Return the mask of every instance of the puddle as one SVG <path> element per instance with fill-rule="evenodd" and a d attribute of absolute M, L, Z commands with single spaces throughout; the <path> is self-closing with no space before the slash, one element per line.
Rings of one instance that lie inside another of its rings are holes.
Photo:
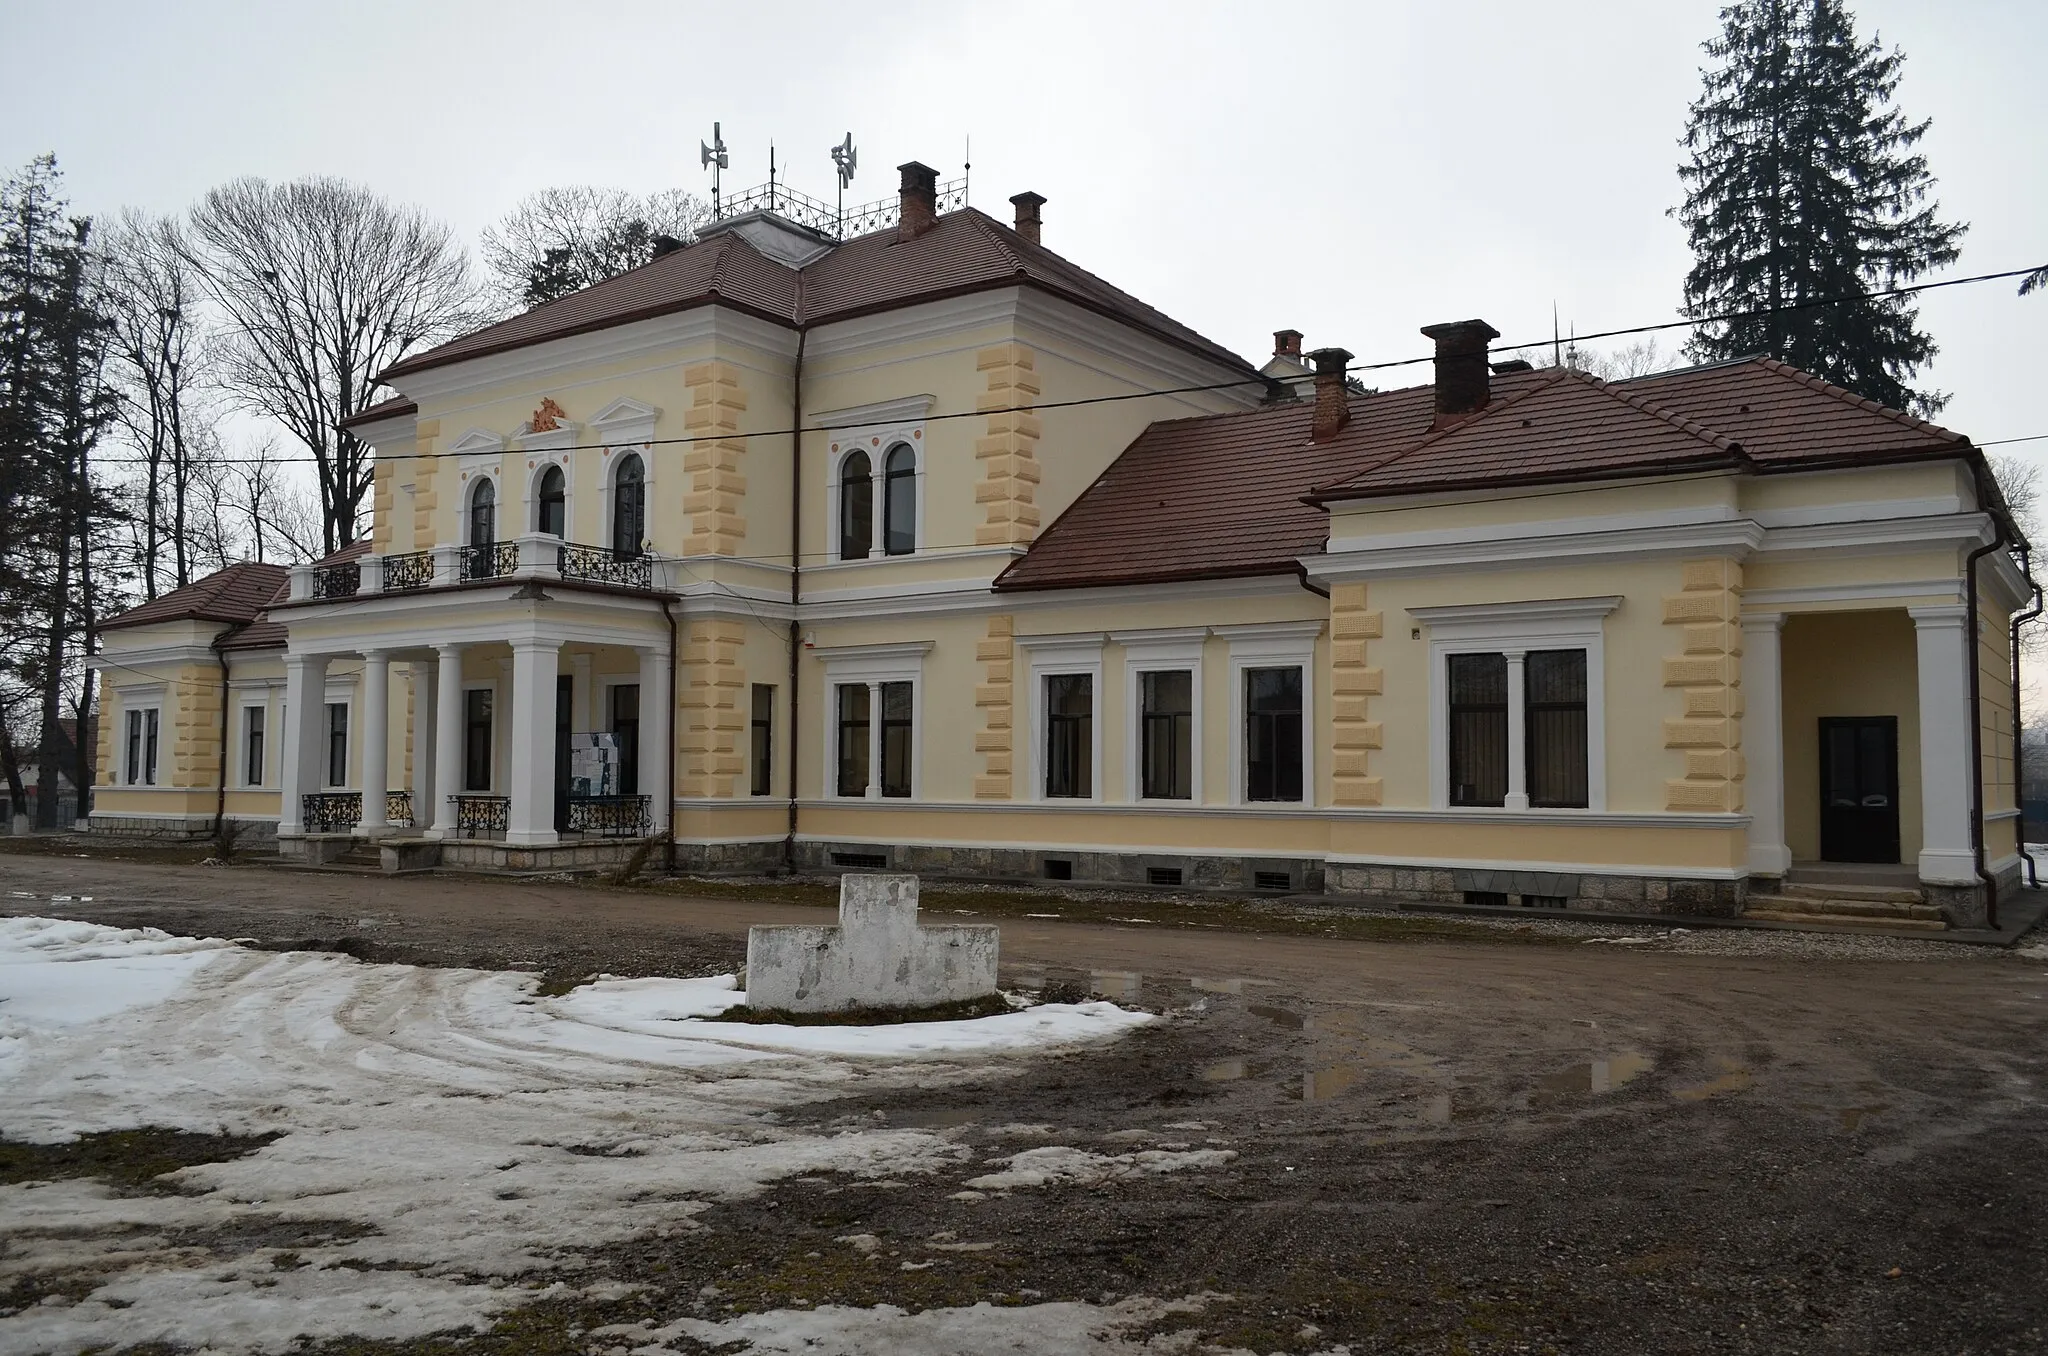
<path fill-rule="evenodd" d="M 1227 995 L 1242 996 L 1248 986 L 1271 986 L 1277 981 L 1239 977 L 1217 979 L 1194 978 L 1189 981 L 1193 988 L 1203 992 Z"/>
<path fill-rule="evenodd" d="M 1121 971 L 1093 970 L 1089 972 L 1091 991 L 1106 998 L 1119 998 L 1134 999 L 1139 997 L 1142 978 L 1139 972 Z"/>
<path fill-rule="evenodd" d="M 1604 1094 L 1627 1084 L 1654 1067 L 1653 1059 L 1640 1053 L 1630 1052 L 1608 1058 L 1585 1062 L 1556 1073 L 1543 1076 L 1537 1080 L 1537 1096 L 1545 1097 Z"/>
<path fill-rule="evenodd" d="M 1837 1111 L 1838 1120 L 1843 1130 L 1852 1133 L 1856 1132 L 1867 1117 L 1889 1110 L 1889 1106 L 1881 1103 L 1876 1105 L 1842 1108 Z"/>
<path fill-rule="evenodd" d="M 1674 1090 L 1673 1096 L 1680 1101 L 1699 1101 L 1718 1095 L 1745 1091 L 1753 1084 L 1753 1078 L 1749 1070 L 1737 1061 L 1725 1056 L 1715 1056 L 1709 1063 L 1721 1072 L 1717 1076 L 1703 1083 Z"/>
<path fill-rule="evenodd" d="M 1260 1076 L 1269 1066 L 1263 1062 L 1234 1058 L 1213 1063 L 1201 1069 L 1198 1076 L 1202 1081 L 1211 1082 L 1235 1081 Z"/>
<path fill-rule="evenodd" d="M 1264 1005 L 1248 1005 L 1247 1010 L 1250 1014 L 1264 1019 L 1289 1030 L 1308 1030 L 1314 1028 L 1314 1018 L 1282 1008 Z"/>
<path fill-rule="evenodd" d="M 905 1127 L 924 1128 L 944 1128 L 975 1124 L 982 1118 L 975 1110 L 963 1108 L 944 1108 L 909 1113 L 901 1117 L 898 1123 Z"/>
<path fill-rule="evenodd" d="M 1356 1084 L 1360 1071 L 1354 1065 L 1338 1065 L 1302 1074 L 1300 1100 L 1307 1102 L 1325 1101 L 1332 1098 Z"/>

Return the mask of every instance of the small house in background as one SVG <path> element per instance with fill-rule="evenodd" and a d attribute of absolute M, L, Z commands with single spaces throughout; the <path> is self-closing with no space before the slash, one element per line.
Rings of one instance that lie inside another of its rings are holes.
<path fill-rule="evenodd" d="M 1971 441 L 1763 358 L 1614 381 L 1487 360 L 1494 328 L 1476 319 L 1423 326 L 1434 356 L 1421 381 L 1371 393 L 1346 380 L 1351 354 L 1283 330 L 1261 369 L 1060 255 L 1033 193 L 1000 223 L 913 162 L 894 202 L 843 214 L 794 194 L 738 196 L 698 240 L 618 277 L 402 361 L 382 376 L 398 394 L 349 422 L 376 453 L 371 535 L 339 556 L 288 572 L 242 565 L 120 617 L 107 630 L 95 832 L 207 833 L 217 813 L 273 831 L 285 854 L 317 860 L 394 839 L 448 863 L 521 869 L 596 863 L 667 832 L 682 870 L 845 870 L 1316 893 L 1372 901 L 1982 925 L 2021 874 L 2012 617 L 2033 594 L 2020 537 Z M 616 779 L 575 772 L 599 733 L 617 750 Z"/>

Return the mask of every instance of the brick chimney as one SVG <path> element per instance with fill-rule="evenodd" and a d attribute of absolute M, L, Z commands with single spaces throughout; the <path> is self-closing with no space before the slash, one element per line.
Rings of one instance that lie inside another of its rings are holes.
<path fill-rule="evenodd" d="M 1299 359 L 1302 354 L 1302 332 L 1292 329 L 1285 329 L 1274 332 L 1274 343 L 1273 356 Z"/>
<path fill-rule="evenodd" d="M 1476 319 L 1423 326 L 1421 333 L 1435 342 L 1434 371 L 1435 417 L 1432 427 L 1442 427 L 1482 411 L 1490 401 L 1490 371 L 1487 359 L 1487 344 L 1500 333 L 1483 320 Z"/>
<path fill-rule="evenodd" d="M 936 170 L 914 161 L 898 166 L 901 176 L 900 195 L 899 241 L 908 241 L 929 230 L 936 222 Z"/>
<path fill-rule="evenodd" d="M 1033 244 L 1041 244 L 1041 210 L 1046 198 L 1034 192 L 1027 191 L 1013 196 L 1010 200 L 1015 210 L 1014 229 L 1021 236 Z"/>
<path fill-rule="evenodd" d="M 1307 355 L 1315 367 L 1315 400 L 1312 429 L 1312 441 L 1323 442 L 1334 436 L 1349 422 L 1348 392 L 1345 380 L 1345 369 L 1354 354 L 1341 348 L 1330 347 L 1316 350 Z"/>

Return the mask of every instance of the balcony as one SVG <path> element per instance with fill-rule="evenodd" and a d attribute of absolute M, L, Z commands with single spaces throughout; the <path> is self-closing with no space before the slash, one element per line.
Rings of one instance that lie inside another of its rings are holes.
<path fill-rule="evenodd" d="M 552 535 L 533 533 L 505 541 L 466 546 L 444 545 L 407 553 L 371 555 L 333 564 L 295 566 L 291 572 L 290 601 L 331 601 L 365 596 L 419 593 L 450 586 L 503 580 L 554 579 L 643 592 L 672 589 L 676 562 L 659 554 L 619 552 L 611 548 L 566 542 Z"/>

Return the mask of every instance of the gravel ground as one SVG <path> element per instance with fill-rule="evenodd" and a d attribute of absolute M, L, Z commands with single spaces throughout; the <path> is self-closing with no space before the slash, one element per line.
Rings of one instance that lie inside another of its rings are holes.
<path fill-rule="evenodd" d="M 823 1127 L 878 1123 L 933 1128 L 973 1152 L 959 1167 L 892 1185 L 810 1176 L 697 1215 L 707 1230 L 588 1249 L 560 1260 L 585 1297 L 550 1300 L 464 1351 L 584 1352 L 590 1327 L 843 1304 L 947 1305 L 1213 1297 L 1153 1325 L 1226 1350 L 1436 1353 L 2009 1353 L 2048 1351 L 2046 1176 L 2027 1167 L 2048 1152 L 2041 1094 L 2048 1056 L 2048 944 L 2008 951 L 1912 939 L 1522 920 L 1219 911 L 1213 900 L 946 891 L 934 912 L 980 914 L 1002 926 L 1006 982 L 1026 988 L 1068 983 L 1168 1015 L 1132 1039 L 966 1087 L 849 1094 L 790 1114 Z M 818 919 L 815 901 L 784 886 L 685 895 L 439 878 L 409 880 L 0 856 L 0 908 L 328 947 L 429 964 L 523 964 L 552 973 L 704 973 L 736 962 L 747 923 Z M 969 1187 L 1016 1153 L 1052 1145 L 1101 1155 L 1211 1147 L 1237 1156 L 1202 1170 L 998 1189 Z"/>

